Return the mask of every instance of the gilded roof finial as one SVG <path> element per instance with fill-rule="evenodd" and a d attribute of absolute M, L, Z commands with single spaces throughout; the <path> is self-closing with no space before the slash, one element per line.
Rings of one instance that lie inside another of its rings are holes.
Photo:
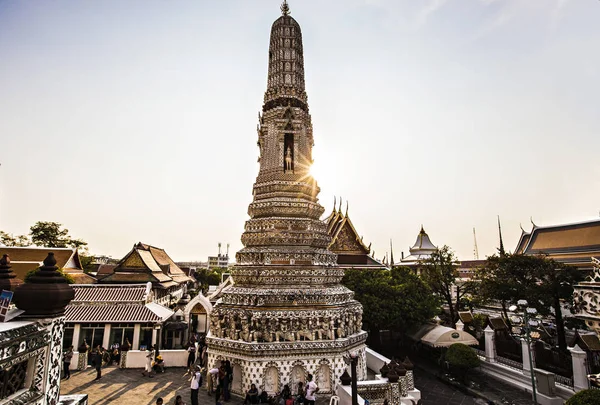
<path fill-rule="evenodd" d="M 338 211 L 341 215 L 342 198 L 340 195 L 339 204 Z"/>
<path fill-rule="evenodd" d="M 345 215 L 347 218 L 348 214 L 348 201 L 347 199 L 346 206 L 346 211 Z"/>
<path fill-rule="evenodd" d="M 290 13 L 289 5 L 287 4 L 287 0 L 284 0 L 280 8 L 283 16 L 288 16 Z"/>
<path fill-rule="evenodd" d="M 333 210 L 335 213 L 336 203 L 336 196 L 334 196 L 334 203 Z"/>
<path fill-rule="evenodd" d="M 533 221 L 532 216 L 530 217 L 530 221 L 534 228 L 536 227 L 536 225 Z"/>

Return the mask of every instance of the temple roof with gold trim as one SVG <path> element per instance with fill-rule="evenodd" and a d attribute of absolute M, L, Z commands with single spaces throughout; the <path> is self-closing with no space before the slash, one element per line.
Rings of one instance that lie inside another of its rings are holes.
<path fill-rule="evenodd" d="M 102 283 L 139 283 L 152 282 L 153 284 L 163 288 L 170 288 L 192 280 L 178 267 L 163 249 L 138 242 L 133 248 L 118 264 L 114 269 L 112 273 L 101 280 Z"/>
<path fill-rule="evenodd" d="M 331 239 L 328 249 L 338 255 L 338 265 L 342 267 L 375 268 L 387 268 L 384 264 L 375 259 L 370 256 L 371 252 L 370 245 L 366 246 L 353 224 L 348 214 L 348 206 L 344 215 L 341 210 L 341 198 L 337 209 L 335 199 L 333 209 L 330 215 L 323 220 L 327 227 L 328 233 Z"/>
<path fill-rule="evenodd" d="M 532 229 L 529 233 L 523 230 L 516 248 L 515 252 L 521 254 L 535 255 L 536 254 L 545 254 L 554 259 L 565 263 L 575 265 L 582 268 L 591 268 L 590 261 L 592 257 L 600 257 L 600 219 L 596 219 L 574 223 L 545 226 L 539 226 L 534 224 Z"/>

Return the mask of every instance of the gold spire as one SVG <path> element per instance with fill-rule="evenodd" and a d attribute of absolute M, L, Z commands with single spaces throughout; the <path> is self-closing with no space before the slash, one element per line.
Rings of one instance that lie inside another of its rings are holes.
<path fill-rule="evenodd" d="M 287 0 L 284 0 L 280 8 L 283 16 L 288 16 L 290 13 L 289 7 L 287 3 Z"/>

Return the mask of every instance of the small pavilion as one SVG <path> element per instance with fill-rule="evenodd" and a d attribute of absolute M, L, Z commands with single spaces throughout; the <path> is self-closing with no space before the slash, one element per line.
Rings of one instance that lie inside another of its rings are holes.
<path fill-rule="evenodd" d="M 416 266 L 420 261 L 428 259 L 433 252 L 437 251 L 437 247 L 432 243 L 428 235 L 425 231 L 423 226 L 421 226 L 421 229 L 413 246 L 409 248 L 410 255 L 406 256 L 401 259 L 400 265 L 409 267 Z"/>

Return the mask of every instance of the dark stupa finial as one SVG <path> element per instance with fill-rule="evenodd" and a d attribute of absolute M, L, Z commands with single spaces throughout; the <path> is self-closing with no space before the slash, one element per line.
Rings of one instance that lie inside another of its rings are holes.
<path fill-rule="evenodd" d="M 16 278 L 16 275 L 12 273 L 10 262 L 11 264 L 10 258 L 8 254 L 4 254 L 0 260 L 0 289 L 10 291 L 14 291 L 17 287 L 23 283 L 20 279 Z"/>
<path fill-rule="evenodd" d="M 287 3 L 287 0 L 284 0 L 280 8 L 282 13 L 282 15 L 286 16 L 290 15 L 290 11 L 289 6 Z"/>
<path fill-rule="evenodd" d="M 43 262 L 43 266 L 39 267 L 34 275 L 28 277 L 27 282 L 15 289 L 13 301 L 18 308 L 24 310 L 23 317 L 46 318 L 60 316 L 64 314 L 65 308 L 74 297 L 74 291 L 63 276 L 58 270 L 57 263 L 53 253 L 49 252 Z"/>

